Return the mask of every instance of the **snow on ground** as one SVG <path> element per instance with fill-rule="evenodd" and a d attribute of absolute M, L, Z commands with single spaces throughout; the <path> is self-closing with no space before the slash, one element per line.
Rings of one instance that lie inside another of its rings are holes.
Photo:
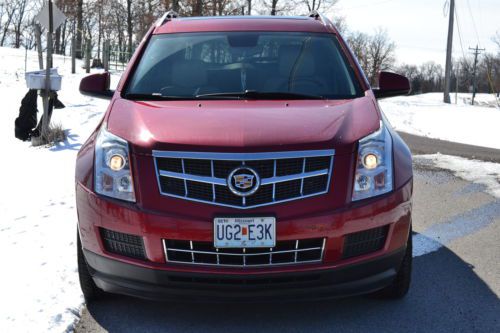
<path fill-rule="evenodd" d="M 0 47 L 0 87 L 1 95 L 0 128 L 0 150 L 2 154 L 0 170 L 2 190 L 0 194 L 0 253 L 3 273 L 0 282 L 0 325 L 2 332 L 40 332 L 51 331 L 62 332 L 71 327 L 79 315 L 80 307 L 83 301 L 76 273 L 76 215 L 74 195 L 74 169 L 76 152 L 96 126 L 107 106 L 108 101 L 83 96 L 78 93 L 79 80 L 85 75 L 81 68 L 77 68 L 78 74 L 71 75 L 71 59 L 55 56 L 54 63 L 63 77 L 62 90 L 58 95 L 67 108 L 53 111 L 53 123 L 60 123 L 67 130 L 68 141 L 48 149 L 31 147 L 29 142 L 21 142 L 14 137 L 14 121 L 17 116 L 21 100 L 27 91 L 24 77 L 25 51 Z M 28 70 L 37 70 L 37 53 L 28 53 Z M 38 101 L 39 117 L 44 113 L 40 97 Z"/>
<path fill-rule="evenodd" d="M 389 98 L 380 101 L 380 105 L 390 122 L 397 130 L 417 135 L 473 145 L 495 148 L 500 148 L 500 105 L 498 105 L 494 95 L 480 94 L 476 96 L 477 105 L 470 105 L 471 94 L 458 94 L 458 104 L 448 104 L 442 103 L 443 93 L 429 93 L 427 94 Z M 453 93 L 451 97 L 452 103 L 456 101 Z"/>

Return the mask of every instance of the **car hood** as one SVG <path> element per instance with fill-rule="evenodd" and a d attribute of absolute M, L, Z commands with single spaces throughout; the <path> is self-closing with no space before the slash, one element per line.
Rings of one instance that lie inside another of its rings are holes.
<path fill-rule="evenodd" d="M 108 130 L 130 142 L 134 153 L 150 154 L 154 150 L 223 151 L 239 152 L 289 150 L 336 149 L 337 153 L 352 152 L 357 140 L 373 132 L 379 128 L 380 117 L 372 96 L 367 96 L 349 100 L 308 100 L 276 101 L 264 100 L 162 101 L 133 101 L 119 98 L 114 100 L 108 119 Z"/>

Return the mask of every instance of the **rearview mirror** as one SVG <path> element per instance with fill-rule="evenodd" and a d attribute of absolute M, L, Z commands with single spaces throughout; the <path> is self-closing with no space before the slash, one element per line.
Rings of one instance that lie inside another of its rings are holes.
<path fill-rule="evenodd" d="M 114 95 L 114 90 L 110 90 L 110 73 L 108 72 L 103 73 L 93 74 L 85 77 L 81 80 L 79 89 L 81 93 L 85 95 L 89 95 L 101 98 L 105 98 L 109 99 Z"/>
<path fill-rule="evenodd" d="M 405 95 L 409 94 L 410 90 L 410 85 L 409 81 L 405 76 L 390 72 L 385 72 L 383 71 L 379 73 L 379 88 L 374 88 L 372 89 L 377 99 Z"/>

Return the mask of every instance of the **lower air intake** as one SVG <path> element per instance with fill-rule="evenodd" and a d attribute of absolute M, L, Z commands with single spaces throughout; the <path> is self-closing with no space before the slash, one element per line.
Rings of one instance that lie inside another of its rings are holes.
<path fill-rule="evenodd" d="M 101 228 L 100 231 L 104 246 L 106 250 L 111 253 L 117 254 L 136 259 L 147 260 L 144 249 L 143 239 L 139 236 L 113 231 L 107 229 Z"/>
<path fill-rule="evenodd" d="M 388 232 L 389 226 L 380 227 L 359 232 L 346 235 L 344 241 L 344 245 L 342 258 L 344 259 L 358 256 L 371 253 L 380 250 L 384 247 Z"/>

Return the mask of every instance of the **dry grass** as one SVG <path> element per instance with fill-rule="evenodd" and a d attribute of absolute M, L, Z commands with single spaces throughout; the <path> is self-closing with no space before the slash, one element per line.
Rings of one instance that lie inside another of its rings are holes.
<path fill-rule="evenodd" d="M 66 134 L 61 124 L 55 125 L 50 125 L 46 136 L 41 135 L 38 137 L 32 137 L 31 140 L 32 146 L 51 146 L 59 142 L 62 142 L 66 140 Z"/>

